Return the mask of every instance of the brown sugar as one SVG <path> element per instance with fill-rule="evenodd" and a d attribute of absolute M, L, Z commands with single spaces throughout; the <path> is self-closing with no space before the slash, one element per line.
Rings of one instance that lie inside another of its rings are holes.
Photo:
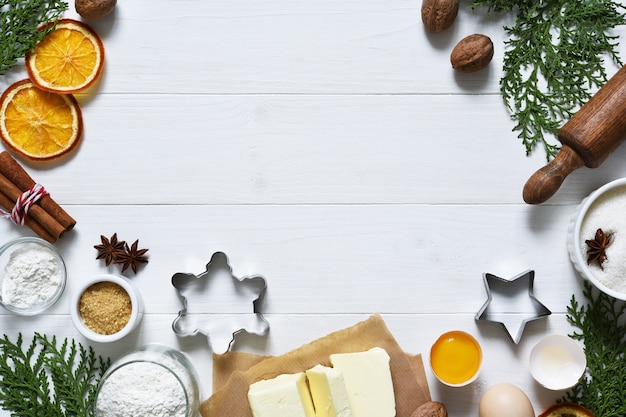
<path fill-rule="evenodd" d="M 105 335 L 114 334 L 123 329 L 129 321 L 132 310 L 132 306 L 130 297 L 123 287 L 113 282 L 99 282 L 89 286 L 82 294 L 79 301 L 79 312 L 84 323 L 88 328 L 97 333 Z"/>

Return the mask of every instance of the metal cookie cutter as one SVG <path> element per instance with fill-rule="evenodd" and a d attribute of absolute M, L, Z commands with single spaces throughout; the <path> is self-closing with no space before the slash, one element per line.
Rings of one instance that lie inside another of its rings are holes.
<path fill-rule="evenodd" d="M 183 303 L 183 307 L 172 324 L 173 331 L 179 336 L 191 336 L 200 333 L 206 335 L 213 353 L 222 354 L 230 350 L 237 334 L 244 332 L 261 336 L 267 335 L 269 328 L 269 324 L 259 312 L 261 302 L 267 287 L 265 279 L 257 275 L 244 277 L 240 279 L 234 276 L 226 255 L 221 252 L 216 252 L 212 256 L 204 272 L 198 275 L 187 273 L 177 273 L 172 276 L 172 284 L 176 289 Z M 250 302 L 253 306 L 250 312 Z"/>
<path fill-rule="evenodd" d="M 483 274 L 483 278 L 487 292 L 488 298 L 474 318 L 478 321 L 488 321 L 502 324 L 512 341 L 517 345 L 520 340 L 526 323 L 551 314 L 550 310 L 541 303 L 533 294 L 534 270 L 529 270 L 509 280 L 504 279 L 488 273 Z"/>

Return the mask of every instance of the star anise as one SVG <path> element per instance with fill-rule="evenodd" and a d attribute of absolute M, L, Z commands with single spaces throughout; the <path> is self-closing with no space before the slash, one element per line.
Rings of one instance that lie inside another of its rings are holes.
<path fill-rule="evenodd" d="M 94 245 L 94 247 L 98 252 L 96 259 L 104 259 L 106 266 L 109 266 L 116 258 L 119 254 L 125 252 L 125 241 L 118 241 L 117 235 L 115 232 L 110 239 L 102 235 L 101 236 L 101 244 L 97 245 Z"/>
<path fill-rule="evenodd" d="M 603 271 L 603 264 L 607 259 L 606 250 L 613 242 L 613 233 L 606 233 L 600 228 L 598 228 L 595 235 L 594 239 L 586 240 L 584 241 L 588 247 L 587 252 L 587 263 L 588 265 L 594 262 L 596 262 Z"/>
<path fill-rule="evenodd" d="M 122 268 L 121 273 L 125 272 L 130 267 L 134 273 L 137 273 L 138 264 L 148 263 L 147 257 L 145 255 L 148 249 L 138 249 L 138 239 L 130 247 L 125 243 L 125 252 L 117 253 L 113 262 L 115 264 L 121 264 Z"/>

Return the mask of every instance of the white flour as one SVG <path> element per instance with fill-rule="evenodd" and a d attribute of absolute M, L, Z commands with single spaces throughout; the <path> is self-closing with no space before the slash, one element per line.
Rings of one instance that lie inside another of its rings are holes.
<path fill-rule="evenodd" d="M 51 249 L 36 243 L 28 243 L 12 252 L 5 268 L 5 273 L 2 283 L 2 300 L 4 304 L 20 308 L 30 308 L 44 303 L 53 296 L 61 284 L 63 267 L 57 255 Z"/>
<path fill-rule="evenodd" d="M 140 362 L 127 363 L 115 371 L 105 380 L 99 392 L 96 407 L 98 417 L 186 417 L 186 395 L 180 380 L 170 371 L 160 365 L 150 362 Z"/>
<path fill-rule="evenodd" d="M 595 262 L 587 266 L 594 276 L 607 287 L 617 292 L 626 293 L 626 215 L 626 187 L 618 187 L 606 193 L 595 201 L 589 208 L 581 225 L 580 236 L 580 243 L 583 259 L 587 259 L 585 239 L 594 239 L 596 231 L 599 227 L 606 233 L 613 233 L 613 242 L 606 250 L 607 259 L 603 264 L 603 270 Z"/>

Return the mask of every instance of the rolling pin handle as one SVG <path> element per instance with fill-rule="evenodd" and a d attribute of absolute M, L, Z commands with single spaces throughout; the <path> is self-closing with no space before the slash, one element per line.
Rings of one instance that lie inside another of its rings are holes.
<path fill-rule="evenodd" d="M 554 159 L 549 163 L 537 171 L 529 178 L 524 187 L 523 192 L 523 198 L 526 203 L 531 204 L 539 204 L 546 201 L 555 194 L 565 179 L 570 173 L 584 165 L 583 158 L 570 147 L 564 144 Z"/>

